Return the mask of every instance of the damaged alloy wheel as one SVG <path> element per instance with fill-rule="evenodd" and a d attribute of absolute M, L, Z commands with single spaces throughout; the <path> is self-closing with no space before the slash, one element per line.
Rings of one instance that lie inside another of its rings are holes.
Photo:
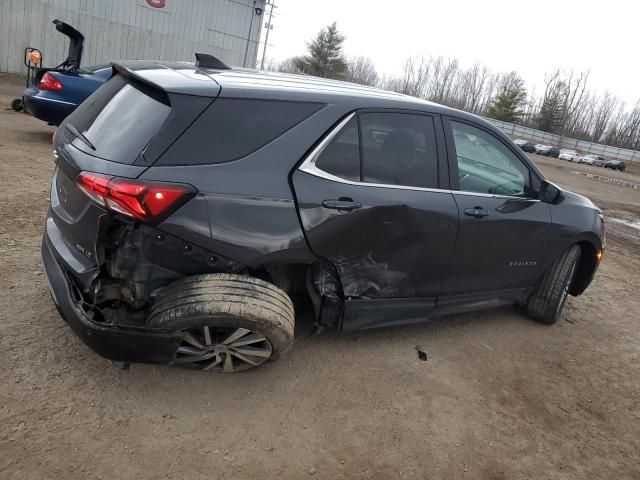
<path fill-rule="evenodd" d="M 187 364 L 204 371 L 215 370 L 230 373 L 248 369 L 262 364 L 271 357 L 273 349 L 271 344 L 267 338 L 246 328 L 228 329 L 220 329 L 213 327 L 205 326 L 201 329 L 191 329 L 186 332 L 182 343 L 178 349 L 175 364 Z"/>
<path fill-rule="evenodd" d="M 162 290 L 153 304 L 147 322 L 147 326 L 181 331 L 185 334 L 176 354 L 175 363 L 188 365 L 203 370 L 230 373 L 244 370 L 258 366 L 269 360 L 274 360 L 293 345 L 294 333 L 294 308 L 287 294 L 269 282 L 243 275 L 223 274 L 206 274 L 183 278 L 171 284 Z"/>

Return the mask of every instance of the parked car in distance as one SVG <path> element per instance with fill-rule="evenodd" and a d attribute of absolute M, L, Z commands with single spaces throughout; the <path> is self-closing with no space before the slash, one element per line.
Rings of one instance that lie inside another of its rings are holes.
<path fill-rule="evenodd" d="M 558 158 L 560 151 L 557 147 L 550 147 L 542 154 L 549 157 Z"/>
<path fill-rule="evenodd" d="M 540 155 L 546 155 L 546 153 L 553 147 L 545 145 L 541 144 L 536 144 L 535 147 L 535 152 Z"/>
<path fill-rule="evenodd" d="M 600 155 L 590 154 L 588 155 L 583 156 L 582 163 L 586 163 L 592 165 L 602 167 L 606 164 L 606 158 Z"/>
<path fill-rule="evenodd" d="M 626 166 L 624 161 L 616 160 L 612 160 L 605 163 L 604 167 L 607 168 L 614 170 L 625 171 Z"/>
<path fill-rule="evenodd" d="M 578 163 L 581 163 L 589 165 L 594 165 L 595 160 L 594 156 L 588 155 L 580 157 Z"/>
<path fill-rule="evenodd" d="M 34 85 L 26 89 L 23 94 L 24 109 L 33 116 L 52 125 L 58 125 L 83 101 L 109 78 L 112 74 L 112 69 L 110 65 L 97 65 L 80 68 L 81 62 L 84 38 L 82 34 L 66 23 L 55 19 L 56 29 L 68 37 L 70 41 L 67 59 L 60 65 L 54 68 L 37 68 Z"/>
<path fill-rule="evenodd" d="M 580 296 L 591 283 L 603 254 L 605 232 L 602 211 L 587 198 L 550 183 L 530 159 L 500 129 L 475 115 L 403 95 L 314 77 L 229 68 L 213 56 L 197 54 L 197 63 L 128 61 L 113 66 L 115 74 L 59 126 L 54 141 L 56 160 L 42 246 L 42 259 L 54 304 L 75 332 L 93 351 L 119 362 L 177 363 L 202 370 L 232 372 L 256 367 L 293 346 L 295 313 L 307 309 L 318 325 L 344 331 L 405 324 L 488 306 L 521 305 L 531 318 L 550 325 L 560 318 L 568 294 Z"/>
<path fill-rule="evenodd" d="M 562 160 L 574 161 L 574 159 L 578 158 L 579 154 L 574 150 L 568 149 L 561 149 L 558 158 Z"/>
<path fill-rule="evenodd" d="M 534 144 L 528 141 L 522 139 L 518 139 L 513 142 L 517 145 L 524 151 L 530 153 L 535 153 L 536 149 Z"/>

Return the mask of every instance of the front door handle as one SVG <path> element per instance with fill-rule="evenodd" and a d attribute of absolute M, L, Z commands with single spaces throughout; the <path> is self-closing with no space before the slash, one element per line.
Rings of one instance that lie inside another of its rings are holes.
<path fill-rule="evenodd" d="M 329 209 L 334 209 L 339 211 L 348 212 L 361 208 L 362 204 L 354 201 L 350 198 L 342 197 L 336 200 L 325 200 L 321 203 L 323 207 Z"/>
<path fill-rule="evenodd" d="M 470 216 L 480 219 L 489 215 L 489 212 L 481 207 L 477 207 L 472 208 L 468 208 L 464 210 L 464 214 Z"/>

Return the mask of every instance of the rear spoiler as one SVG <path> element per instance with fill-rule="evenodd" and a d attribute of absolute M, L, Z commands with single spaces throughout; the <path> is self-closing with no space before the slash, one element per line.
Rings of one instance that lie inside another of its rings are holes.
<path fill-rule="evenodd" d="M 162 62 L 138 60 L 134 61 L 111 62 L 113 72 L 140 82 L 164 92 L 210 97 L 217 97 L 221 88 L 214 78 L 199 69 L 192 64 L 172 62 Z"/>
<path fill-rule="evenodd" d="M 68 71 L 77 71 L 81 64 L 83 52 L 84 38 L 83 34 L 70 25 L 56 18 L 52 23 L 56 26 L 56 30 L 68 37 L 70 40 L 68 55 L 64 62 L 57 66 L 56 68 L 61 68 Z"/>

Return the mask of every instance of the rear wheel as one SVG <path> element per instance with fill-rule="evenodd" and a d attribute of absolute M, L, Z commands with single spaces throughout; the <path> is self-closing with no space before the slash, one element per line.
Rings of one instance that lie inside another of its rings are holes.
<path fill-rule="evenodd" d="M 577 245 L 573 245 L 558 258 L 543 278 L 537 289 L 529 299 L 526 307 L 528 315 L 540 322 L 547 324 L 552 324 L 558 321 L 560 317 L 568 295 L 568 290 L 572 280 L 581 255 L 581 248 Z"/>
<path fill-rule="evenodd" d="M 17 98 L 11 101 L 11 108 L 15 111 L 19 112 L 23 110 L 23 102 L 22 98 Z"/>
<path fill-rule="evenodd" d="M 154 303 L 147 322 L 148 326 L 183 331 L 185 335 L 177 351 L 175 363 L 203 370 L 230 373 L 256 367 L 269 360 L 274 360 L 292 346 L 294 334 L 294 312 L 292 303 L 287 294 L 270 283 L 248 276 L 225 274 L 208 274 L 194 276 L 179 280 L 165 288 Z"/>

